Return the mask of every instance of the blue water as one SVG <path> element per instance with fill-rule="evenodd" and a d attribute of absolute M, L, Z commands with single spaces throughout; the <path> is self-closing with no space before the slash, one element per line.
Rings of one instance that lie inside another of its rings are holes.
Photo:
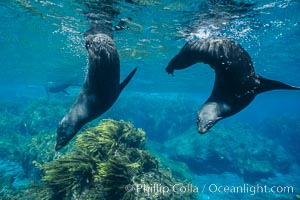
<path fill-rule="evenodd" d="M 296 0 L 277 0 L 243 1 L 256 4 L 245 8 L 220 1 L 172 0 L 140 0 L 138 4 L 133 4 L 122 1 L 115 6 L 122 12 L 112 21 L 115 26 L 121 18 L 132 17 L 128 30 L 116 31 L 112 34 L 120 55 L 122 80 L 137 65 L 139 70 L 111 109 L 93 123 L 96 124 L 100 119 L 109 118 L 129 120 L 146 131 L 150 150 L 159 152 L 168 158 L 185 163 L 191 170 L 194 182 L 200 188 L 205 184 L 237 185 L 241 184 L 292 185 L 294 189 L 293 193 L 251 195 L 247 194 L 230 194 L 206 191 L 204 195 L 199 194 L 198 199 L 271 199 L 281 198 L 293 199 L 300 194 L 300 148 L 300 91 L 273 91 L 261 94 L 243 111 L 218 123 L 208 137 L 219 139 L 220 130 L 232 131 L 230 135 L 235 138 L 240 137 L 241 145 L 237 151 L 243 152 L 244 160 L 255 152 L 253 141 L 258 140 L 258 152 L 285 152 L 277 157 L 260 158 L 265 161 L 286 157 L 283 162 L 288 162 L 288 170 L 280 170 L 280 166 L 273 166 L 272 176 L 262 177 L 252 173 L 253 179 L 248 181 L 247 176 L 235 168 L 225 168 L 222 172 L 222 164 L 216 162 L 216 170 L 209 170 L 197 165 L 214 166 L 214 158 L 198 162 L 195 158 L 199 152 L 183 152 L 188 159 L 170 153 L 173 148 L 178 150 L 183 142 L 183 148 L 191 149 L 193 136 L 189 137 L 183 136 L 194 130 L 194 135 L 203 140 L 202 136 L 197 135 L 195 121 L 197 111 L 209 95 L 214 83 L 214 71 L 206 64 L 197 64 L 185 70 L 175 71 L 175 77 L 166 74 L 165 68 L 172 57 L 177 54 L 187 40 L 211 37 L 225 37 L 240 43 L 251 56 L 257 73 L 267 78 L 281 81 L 296 86 L 300 86 L 300 2 Z M 40 122 L 31 125 L 31 129 L 38 132 L 44 129 L 54 132 L 64 113 L 48 112 L 59 103 L 65 111 L 71 106 L 79 91 L 78 87 L 68 88 L 69 96 L 63 93 L 51 94 L 48 98 L 44 88 L 48 82 L 69 82 L 81 84 L 84 80 L 88 65 L 88 56 L 84 43 L 84 34 L 91 26 L 84 15 L 87 9 L 82 1 L 74 0 L 49 0 L 45 1 L 27 0 L 0 0 L 0 103 L 1 125 L 0 135 L 8 136 L 8 130 L 18 132 L 21 136 L 31 137 L 27 130 L 13 127 L 8 122 L 11 114 L 15 117 Z M 34 107 L 27 108 L 36 102 L 40 111 L 44 105 L 47 114 L 39 116 L 39 120 L 29 118 L 34 116 Z M 216 149 L 222 152 L 226 151 L 212 145 L 201 150 L 209 154 Z M 240 160 L 228 158 L 239 154 L 230 154 L 234 149 L 230 149 L 223 156 L 234 163 Z M 2 139 L 1 144 L 8 148 L 14 144 L 14 140 Z M 249 138 L 249 146 L 243 146 L 248 139 L 243 136 L 245 131 L 251 132 Z M 5 155 L 0 165 L 7 166 Z M 12 169 L 21 164 L 14 160 Z M 228 136 L 224 143 L 230 143 Z"/>

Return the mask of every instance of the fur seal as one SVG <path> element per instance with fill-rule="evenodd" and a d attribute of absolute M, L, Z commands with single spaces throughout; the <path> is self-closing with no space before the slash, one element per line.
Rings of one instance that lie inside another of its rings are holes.
<path fill-rule="evenodd" d="M 68 87 L 73 86 L 81 86 L 80 84 L 64 83 L 60 83 L 48 82 L 48 83 L 45 87 L 46 92 L 49 97 L 49 93 L 57 93 L 62 92 L 68 95 L 70 95 L 66 90 Z"/>
<path fill-rule="evenodd" d="M 208 64 L 215 70 L 215 80 L 213 89 L 210 96 L 198 112 L 197 123 L 199 133 L 204 134 L 219 121 L 237 113 L 250 104 L 257 94 L 268 91 L 277 89 L 300 90 L 300 88 L 298 87 L 291 86 L 281 82 L 264 78 L 255 73 L 252 61 L 248 53 L 237 43 L 226 39 L 216 38 L 209 38 L 207 39 L 191 41 L 187 42 L 178 54 L 171 59 L 166 69 L 167 73 L 173 75 L 174 70 L 184 69 L 196 63 L 201 62 Z"/>
<path fill-rule="evenodd" d="M 105 34 L 99 33 L 94 35 L 88 35 L 86 38 L 86 46 L 89 56 L 89 66 L 86 78 L 79 94 L 73 105 L 69 111 L 60 122 L 57 131 L 56 145 L 55 149 L 58 150 L 65 146 L 77 133 L 83 125 L 98 117 L 108 110 L 115 102 L 124 88 L 130 81 L 134 75 L 137 69 L 137 67 L 128 75 L 124 81 L 120 84 L 120 62 L 118 53 L 115 45 L 112 39 Z"/>

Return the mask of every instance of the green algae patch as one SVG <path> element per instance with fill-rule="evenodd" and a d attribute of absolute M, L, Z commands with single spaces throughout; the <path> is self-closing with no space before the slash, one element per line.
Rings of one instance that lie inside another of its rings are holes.
<path fill-rule="evenodd" d="M 156 158 L 145 149 L 146 139 L 146 134 L 142 129 L 136 128 L 130 123 L 123 121 L 117 121 L 109 119 L 100 121 L 98 126 L 85 131 L 78 136 L 74 144 L 73 150 L 54 160 L 41 165 L 37 163 L 35 164 L 43 171 L 42 184 L 38 195 L 44 199 L 153 199 L 157 198 L 164 199 L 193 199 L 196 195 L 191 193 L 183 195 L 171 192 L 162 194 L 158 192 L 146 193 L 141 190 L 137 192 L 137 187 L 144 185 L 150 186 L 159 183 L 161 187 L 170 188 L 177 183 L 184 183 L 184 181 L 174 178 L 170 172 L 161 168 Z"/>

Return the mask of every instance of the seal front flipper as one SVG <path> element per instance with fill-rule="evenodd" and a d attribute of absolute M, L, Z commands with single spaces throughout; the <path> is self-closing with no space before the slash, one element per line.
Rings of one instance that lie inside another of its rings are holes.
<path fill-rule="evenodd" d="M 130 81 L 133 77 L 135 74 L 137 70 L 137 67 L 135 67 L 132 71 L 123 81 L 120 85 L 119 92 L 120 94 L 122 91 Z"/>
<path fill-rule="evenodd" d="M 258 93 L 262 93 L 267 91 L 280 89 L 291 90 L 300 90 L 300 87 L 293 86 L 283 83 L 279 81 L 267 79 L 260 76 L 259 75 L 258 79 L 260 83 L 259 86 L 256 91 Z"/>

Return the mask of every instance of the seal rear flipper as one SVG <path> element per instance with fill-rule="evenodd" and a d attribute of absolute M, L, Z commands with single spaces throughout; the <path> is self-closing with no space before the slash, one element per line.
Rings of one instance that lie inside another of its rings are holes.
<path fill-rule="evenodd" d="M 272 80 L 261 77 L 258 78 L 258 79 L 260 83 L 259 85 L 260 85 L 256 91 L 258 92 L 256 93 L 262 93 L 267 91 L 280 89 L 289 90 L 300 90 L 300 87 L 293 86 L 283 83 L 279 81 Z"/>
<path fill-rule="evenodd" d="M 126 77 L 120 85 L 119 92 L 120 94 L 122 91 L 130 81 L 136 72 L 137 71 L 137 67 L 135 67 L 133 71 Z"/>

